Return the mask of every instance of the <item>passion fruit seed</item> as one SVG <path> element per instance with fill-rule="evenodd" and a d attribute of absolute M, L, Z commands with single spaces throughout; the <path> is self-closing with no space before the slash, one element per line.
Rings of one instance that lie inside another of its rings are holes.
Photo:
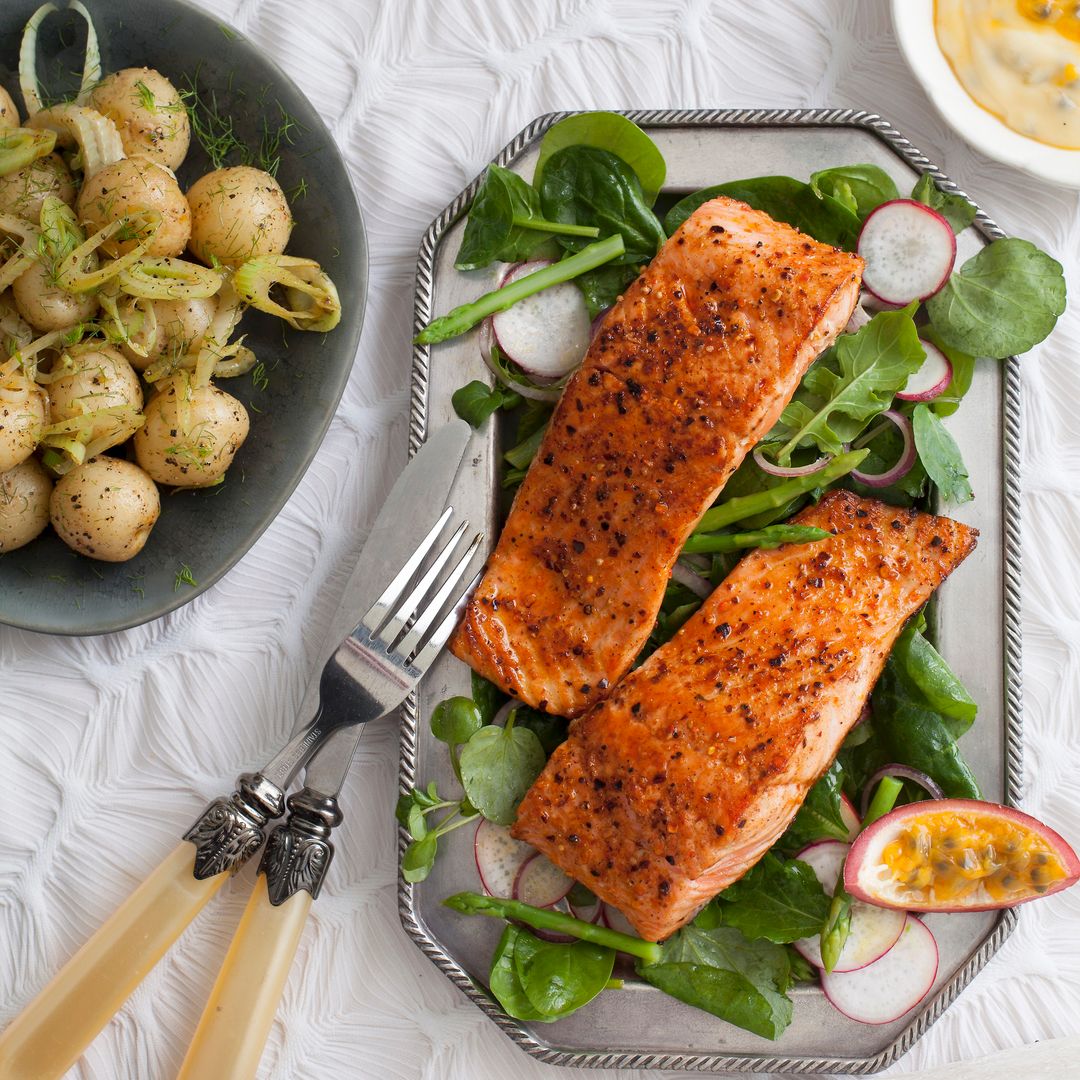
<path fill-rule="evenodd" d="M 1018 828 L 1014 823 L 988 815 L 941 813 L 920 818 L 907 826 L 882 850 L 882 862 L 890 873 L 900 899 L 928 896 L 935 903 L 960 901 L 981 889 L 995 902 L 1013 902 L 1046 892 L 1051 885 L 1067 876 L 1062 861 L 1039 834 Z"/>

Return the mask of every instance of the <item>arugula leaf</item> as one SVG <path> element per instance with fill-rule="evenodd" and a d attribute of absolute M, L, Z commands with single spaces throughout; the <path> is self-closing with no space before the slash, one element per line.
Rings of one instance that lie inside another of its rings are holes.
<path fill-rule="evenodd" d="M 862 220 L 880 204 L 899 198 L 899 192 L 891 176 L 878 166 L 870 164 L 857 164 L 827 169 L 812 174 L 809 182 L 813 191 L 822 196 L 830 196 L 843 204 Z"/>
<path fill-rule="evenodd" d="M 860 225 L 859 217 L 850 207 L 827 193 L 814 191 L 811 185 L 786 176 L 767 176 L 729 182 L 700 190 L 683 198 L 665 215 L 664 228 L 669 237 L 702 204 L 721 195 L 742 201 L 778 220 L 798 228 L 820 242 L 852 250 L 856 246 Z"/>
<path fill-rule="evenodd" d="M 809 370 L 794 398 L 784 410 L 779 422 L 770 434 L 769 441 L 784 441 L 775 458 L 782 464 L 788 464 L 793 451 L 801 445 L 815 445 L 824 452 L 836 455 L 866 427 L 869 421 L 891 405 L 894 394 L 923 363 L 926 358 L 912 317 L 916 304 L 900 310 L 879 312 L 857 333 L 843 335 Z"/>
<path fill-rule="evenodd" d="M 841 813 L 841 797 L 843 789 L 843 769 L 838 761 L 834 761 L 813 786 L 780 841 L 782 848 L 787 851 L 796 851 L 817 840 L 828 839 L 847 840 L 848 828 Z"/>
<path fill-rule="evenodd" d="M 545 134 L 541 142 L 533 179 L 536 186 L 540 186 L 545 166 L 550 158 L 561 149 L 571 146 L 591 146 L 610 152 L 627 164 L 635 173 L 639 181 L 645 201 L 650 207 L 655 202 L 666 177 L 666 163 L 662 154 L 651 138 L 639 127 L 625 117 L 613 112 L 595 111 L 569 117 L 553 125 Z"/>
<path fill-rule="evenodd" d="M 916 184 L 911 194 L 911 198 L 928 206 L 942 215 L 948 221 L 954 232 L 958 234 L 972 224 L 976 215 L 976 207 L 962 196 L 941 191 L 928 173 L 924 173 Z"/>
<path fill-rule="evenodd" d="M 526 933 L 514 948 L 514 970 L 530 1004 L 546 1019 L 554 1019 L 568 1015 L 585 1005 L 603 990 L 611 976 L 615 955 L 614 950 L 581 940 L 570 943 L 545 943 Z"/>
<path fill-rule="evenodd" d="M 516 407 L 522 403 L 523 398 L 514 391 L 497 384 L 491 388 L 480 380 L 474 380 L 456 390 L 452 395 L 451 403 L 457 415 L 475 428 L 479 428 L 494 412 L 500 409 L 508 410 Z"/>
<path fill-rule="evenodd" d="M 575 279 L 575 283 L 583 293 L 590 316 L 594 319 L 614 304 L 625 289 L 638 275 L 639 267 L 635 265 L 627 265 L 611 264 L 580 275 Z"/>
<path fill-rule="evenodd" d="M 1047 337 L 1065 308 L 1066 286 L 1061 264 L 1029 242 L 1014 238 L 996 239 L 954 272 L 943 289 L 927 301 L 926 307 L 930 322 L 947 345 L 973 355 L 1000 359 L 1024 352 Z"/>
<path fill-rule="evenodd" d="M 974 498 L 960 450 L 938 415 L 924 402 L 916 406 L 912 415 L 914 438 L 920 462 L 947 502 L 960 505 Z"/>
<path fill-rule="evenodd" d="M 493 261 L 514 262 L 527 260 L 534 251 L 554 234 L 565 231 L 565 226 L 544 220 L 537 192 L 524 180 L 512 171 L 493 164 L 488 168 L 471 206 L 462 242 L 455 265 L 458 270 L 474 270 L 488 265 Z M 578 235 L 596 237 L 595 228 L 583 232 L 575 229 Z"/>
<path fill-rule="evenodd" d="M 799 860 L 784 860 L 769 851 L 747 874 L 719 894 L 720 910 L 724 924 L 738 929 L 749 939 L 763 939 L 780 944 L 789 943 L 819 932 L 828 914 L 830 901 L 812 868 Z"/>
<path fill-rule="evenodd" d="M 943 658 L 920 631 L 919 619 L 912 619 L 896 641 L 890 655 L 890 664 L 893 673 L 910 694 L 942 716 L 952 736 L 956 739 L 969 729 L 977 714 L 977 704 Z"/>
<path fill-rule="evenodd" d="M 707 929 L 692 924 L 680 930 L 663 944 L 660 961 L 654 964 L 638 963 L 635 968 L 641 978 L 674 997 L 765 1038 L 776 1039 L 791 1022 L 793 1006 L 786 994 L 790 984 L 790 968 L 786 948 L 763 940 L 750 942 L 734 927 L 719 926 Z"/>
<path fill-rule="evenodd" d="M 635 265 L 651 260 L 666 239 L 661 225 L 643 197 L 641 185 L 634 171 L 618 157 L 606 150 L 587 146 L 570 146 L 556 152 L 547 161 L 540 180 L 540 199 L 545 215 L 558 223 L 598 227 L 603 236 L 620 235 L 624 242 L 625 251 L 610 262 Z M 557 240 L 566 250 L 579 251 L 584 245 L 584 241 L 561 235 Z"/>
<path fill-rule="evenodd" d="M 460 760 L 461 781 L 470 805 L 491 822 L 507 826 L 513 823 L 518 806 L 546 763 L 547 757 L 536 735 L 525 727 L 516 728 L 512 713 L 504 727 L 486 726 L 475 732 L 461 751 Z"/>

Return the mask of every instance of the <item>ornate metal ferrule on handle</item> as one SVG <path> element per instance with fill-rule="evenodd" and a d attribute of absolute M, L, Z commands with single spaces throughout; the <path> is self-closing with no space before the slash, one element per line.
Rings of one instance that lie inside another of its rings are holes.
<path fill-rule="evenodd" d="M 259 773 L 244 773 L 238 779 L 238 788 L 230 797 L 214 799 L 185 834 L 184 839 L 192 842 L 196 848 L 194 875 L 196 879 L 202 880 L 226 871 L 235 872 L 259 850 L 265 838 L 264 827 L 270 819 L 280 817 L 285 809 L 285 795 L 283 790 Z"/>
<path fill-rule="evenodd" d="M 301 889 L 308 891 L 313 899 L 317 898 L 335 850 L 329 839 L 333 828 L 343 820 L 335 797 L 321 795 L 307 787 L 288 798 L 289 820 L 273 829 L 260 864 L 260 873 L 265 874 L 269 899 L 274 906 L 280 905 Z"/>

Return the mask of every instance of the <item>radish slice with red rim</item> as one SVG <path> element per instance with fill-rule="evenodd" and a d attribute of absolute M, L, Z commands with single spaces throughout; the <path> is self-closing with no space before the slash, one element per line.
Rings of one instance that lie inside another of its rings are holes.
<path fill-rule="evenodd" d="M 913 301 L 922 301 L 936 294 L 946 283 L 952 271 L 956 255 L 955 235 L 947 220 L 935 210 L 912 199 L 896 199 L 881 204 L 867 216 L 859 236 L 857 250 L 865 262 L 862 284 L 871 293 L 886 303 L 903 306 Z"/>
<path fill-rule="evenodd" d="M 943 393 L 952 381 L 953 373 L 951 363 L 941 349 L 927 340 L 920 338 L 920 343 L 926 354 L 926 359 L 920 369 L 909 377 L 903 390 L 896 393 L 895 398 L 907 401 L 927 401 L 935 399 Z"/>
<path fill-rule="evenodd" d="M 603 913 L 603 922 L 608 928 L 636 937 L 640 935 L 623 913 L 609 904 L 605 903 Z"/>
<path fill-rule="evenodd" d="M 489 895 L 511 899 L 515 881 L 522 866 L 536 851 L 530 845 L 512 838 L 508 829 L 481 819 L 474 836 L 474 856 L 483 889 Z"/>
<path fill-rule="evenodd" d="M 496 342 L 504 356 L 532 378 L 558 380 L 580 365 L 591 341 L 592 323 L 584 298 L 579 288 L 571 282 L 563 282 L 523 299 L 511 307 L 492 316 L 492 326 Z M 519 265 L 508 274 L 503 284 L 508 285 L 551 264 L 538 261 Z"/>
<path fill-rule="evenodd" d="M 854 805 L 846 795 L 840 794 L 840 808 L 841 818 L 848 830 L 848 842 L 853 841 L 861 829 L 861 819 Z"/>
<path fill-rule="evenodd" d="M 539 852 L 534 852 L 519 868 L 512 887 L 512 898 L 516 899 L 535 907 L 551 907 L 564 899 L 573 887 L 575 881 Z"/>
<path fill-rule="evenodd" d="M 932 989 L 937 974 L 939 957 L 936 939 L 922 921 L 909 915 L 896 944 L 877 961 L 856 971 L 821 973 L 821 986 L 830 1003 L 850 1019 L 866 1024 L 875 1025 L 885 1024 L 898 1019 L 916 1007 Z"/>

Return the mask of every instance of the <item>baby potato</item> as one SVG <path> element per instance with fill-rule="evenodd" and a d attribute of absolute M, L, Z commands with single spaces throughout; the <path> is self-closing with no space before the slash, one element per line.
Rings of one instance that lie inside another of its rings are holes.
<path fill-rule="evenodd" d="M 192 215 L 190 249 L 197 258 L 210 266 L 214 258 L 223 263 L 235 265 L 256 256 L 282 253 L 288 242 L 293 222 L 285 194 L 274 177 L 263 171 L 246 165 L 216 170 L 203 176 L 189 189 L 188 200 Z"/>
<path fill-rule="evenodd" d="M 18 128 L 20 123 L 18 110 L 10 94 L 0 85 L 0 129 Z"/>
<path fill-rule="evenodd" d="M 146 422 L 136 433 L 134 440 L 136 460 L 157 483 L 180 487 L 204 487 L 215 483 L 227 470 L 249 431 L 249 418 L 245 407 L 236 399 L 213 385 L 192 389 L 188 409 L 188 434 L 182 433 L 178 418 L 176 381 L 170 381 L 169 385 L 150 400 L 145 410 Z"/>
<path fill-rule="evenodd" d="M 74 366 L 71 372 L 58 378 L 50 384 L 50 423 L 55 424 L 84 414 L 126 405 L 142 409 L 143 395 L 138 376 L 118 350 L 110 346 L 96 346 L 83 350 L 76 350 L 70 353 Z M 95 418 L 89 436 L 90 440 L 102 439 L 115 432 L 118 441 L 123 441 L 130 429 L 130 424 L 106 413 Z"/>
<path fill-rule="evenodd" d="M 0 473 L 5 473 L 30 456 L 40 440 L 46 417 L 47 399 L 39 389 L 27 379 L 20 377 L 27 392 L 22 401 L 8 401 L 0 396 Z"/>
<path fill-rule="evenodd" d="M 70 206 L 74 205 L 77 191 L 72 174 L 61 157 L 54 153 L 38 159 L 30 164 L 5 176 L 0 177 L 0 214 L 13 214 L 37 224 L 40 219 L 41 206 L 46 196 L 55 196 Z"/>
<path fill-rule="evenodd" d="M 160 514 L 160 496 L 151 478 L 133 463 L 113 457 L 98 456 L 78 466 L 59 479 L 50 498 L 50 518 L 54 528 L 64 542 L 76 552 L 102 561 L 121 562 L 131 559 L 140 552 Z"/>
<path fill-rule="evenodd" d="M 0 475 L 0 553 L 11 551 L 23 546 L 37 537 L 49 523 L 49 501 L 53 485 L 51 479 L 36 458 L 30 457 L 18 465 Z"/>
<path fill-rule="evenodd" d="M 177 90 L 167 78 L 156 70 L 144 67 L 123 69 L 107 76 L 93 90 L 90 100 L 91 107 L 113 120 L 120 136 L 124 151 L 128 156 L 142 155 L 171 169 L 177 169 L 185 158 L 190 142 L 190 127 L 188 115 Z"/>
<path fill-rule="evenodd" d="M 67 328 L 92 318 L 98 309 L 98 298 L 92 293 L 78 294 L 69 293 L 53 282 L 53 270 L 43 259 L 38 259 L 12 284 L 12 292 L 15 305 L 20 316 L 35 329 L 43 333 Z"/>
<path fill-rule="evenodd" d="M 183 251 L 189 240 L 191 229 L 191 215 L 188 204 L 173 175 L 167 168 L 143 156 L 133 156 L 105 166 L 85 182 L 79 194 L 76 209 L 79 218 L 90 234 L 128 214 L 143 210 L 157 210 L 163 218 L 158 230 L 147 250 L 148 256 L 176 256 Z M 120 240 L 115 237 L 102 245 L 102 250 L 113 256 L 125 254 L 137 244 L 136 238 Z"/>
<path fill-rule="evenodd" d="M 152 362 L 164 356 L 177 356 L 195 350 L 213 319 L 217 308 L 216 298 L 194 298 L 186 300 L 164 300 L 152 301 L 154 329 L 150 337 L 141 331 L 132 336 L 140 345 L 147 348 L 147 356 L 141 356 L 126 344 L 122 347 L 122 352 L 136 370 L 142 371 Z"/>
<path fill-rule="evenodd" d="M 30 343 L 35 336 L 32 328 L 23 320 L 16 307 L 11 291 L 7 290 L 0 294 L 0 356 L 9 356 L 22 347 Z"/>

